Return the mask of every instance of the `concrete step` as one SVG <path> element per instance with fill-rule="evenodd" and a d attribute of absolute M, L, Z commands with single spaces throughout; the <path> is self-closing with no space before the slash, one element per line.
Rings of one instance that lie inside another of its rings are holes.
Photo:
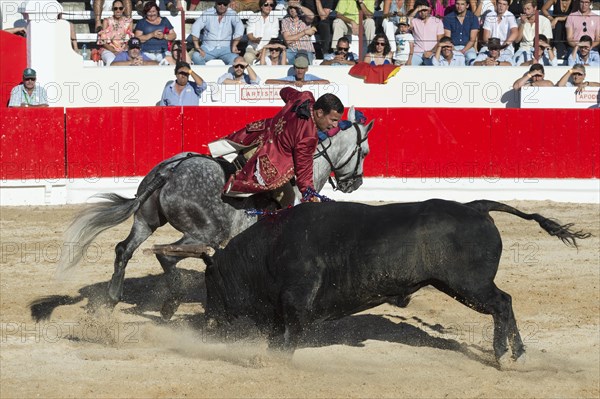
<path fill-rule="evenodd" d="M 66 11 L 91 11 L 91 7 L 89 1 L 69 1 L 67 2 L 60 2 L 65 12 Z"/>
<path fill-rule="evenodd" d="M 73 1 L 59 1 L 62 6 L 65 13 L 84 12 L 86 11 L 89 12 L 92 10 L 89 0 Z M 93 21 L 71 21 L 74 25 L 76 34 L 87 35 L 94 32 L 94 26 Z M 89 41 L 89 37 L 88 40 L 83 41 Z"/>

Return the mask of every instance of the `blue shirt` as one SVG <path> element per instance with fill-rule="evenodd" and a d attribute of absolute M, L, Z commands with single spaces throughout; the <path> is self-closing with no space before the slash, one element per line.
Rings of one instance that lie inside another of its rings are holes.
<path fill-rule="evenodd" d="M 579 51 L 577 52 L 575 60 L 573 57 L 572 54 L 568 56 L 568 66 L 572 66 L 576 64 L 582 64 L 592 66 L 599 66 L 600 64 L 600 55 L 597 51 L 591 50 L 588 56 L 588 58 L 587 62 L 584 62 L 581 57 Z"/>
<path fill-rule="evenodd" d="M 470 41 L 470 34 L 472 30 L 479 30 L 479 19 L 468 9 L 462 24 L 460 23 L 456 12 L 451 12 L 443 18 L 443 25 L 445 30 L 449 30 L 451 32 L 451 36 L 452 41 L 455 46 L 464 46 Z"/>
<path fill-rule="evenodd" d="M 245 28 L 241 20 L 233 9 L 228 8 L 220 23 L 216 9 L 213 7 L 204 12 L 193 24 L 191 30 L 191 35 L 202 40 L 202 47 L 210 51 L 216 48 L 223 47 L 230 47 L 232 39 L 237 39 L 242 37 Z M 201 37 L 202 30 L 204 31 Z"/>
<path fill-rule="evenodd" d="M 138 21 L 135 27 L 135 31 L 142 31 L 143 35 L 146 35 L 153 32 L 157 30 L 163 31 L 166 27 L 169 31 L 173 29 L 172 25 L 168 19 L 163 17 L 159 25 L 155 25 L 151 24 L 144 19 Z M 164 53 L 168 51 L 168 41 L 164 39 L 151 38 L 151 39 L 143 43 L 141 49 L 144 52 Z"/>
<path fill-rule="evenodd" d="M 228 72 L 219 77 L 217 81 L 217 84 L 223 84 L 224 80 L 229 79 L 235 79 L 234 75 L 232 73 Z M 259 79 L 258 75 L 256 80 L 251 80 L 248 74 L 244 73 L 243 78 L 246 84 L 259 84 L 260 82 L 260 77 Z"/>
<path fill-rule="evenodd" d="M 439 60 L 434 56 L 431 58 L 433 66 L 465 66 L 465 57 L 462 53 L 458 51 L 454 51 L 453 56 L 450 62 L 445 59 L 441 54 Z"/>
<path fill-rule="evenodd" d="M 322 80 L 322 78 L 316 76 L 311 74 L 306 73 L 304 76 L 304 81 L 311 81 Z M 295 75 L 289 75 L 282 78 L 278 78 L 277 80 L 289 81 L 294 82 L 296 81 L 296 79 Z"/>
<path fill-rule="evenodd" d="M 205 89 L 206 91 L 207 85 L 205 81 L 201 86 L 194 82 L 189 81 L 183 91 L 178 95 L 174 88 L 175 80 L 167 83 L 163 91 L 159 105 L 164 106 L 182 106 L 199 105 L 200 96 Z"/>
<path fill-rule="evenodd" d="M 527 51 L 522 52 L 518 55 L 514 61 L 514 66 L 519 66 L 523 63 L 534 59 L 534 49 L 532 48 Z M 552 60 L 550 60 L 549 51 L 545 50 L 541 55 L 539 63 L 545 66 L 558 66 L 558 57 L 556 57 Z"/>

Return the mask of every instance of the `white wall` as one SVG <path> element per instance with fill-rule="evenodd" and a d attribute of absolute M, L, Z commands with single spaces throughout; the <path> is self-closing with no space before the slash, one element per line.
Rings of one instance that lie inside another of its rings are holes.
<path fill-rule="evenodd" d="M 420 201 L 432 198 L 441 198 L 464 202 L 483 198 L 500 201 L 517 200 L 547 200 L 559 202 L 588 203 L 600 203 L 600 179 L 539 179 L 529 178 L 525 179 L 459 178 L 448 179 L 438 178 L 419 178 L 415 179 L 397 178 L 366 178 L 360 189 L 350 194 L 344 194 L 338 191 L 333 191 L 329 185 L 324 186 L 322 194 L 335 200 L 344 201 L 388 201 L 401 202 Z M 2 206 L 40 205 L 59 205 L 84 203 L 95 194 L 103 192 L 113 192 L 130 198 L 134 196 L 142 177 L 129 177 L 125 178 L 101 178 L 91 182 L 85 179 L 57 179 L 50 181 L 1 181 L 0 200 Z"/>

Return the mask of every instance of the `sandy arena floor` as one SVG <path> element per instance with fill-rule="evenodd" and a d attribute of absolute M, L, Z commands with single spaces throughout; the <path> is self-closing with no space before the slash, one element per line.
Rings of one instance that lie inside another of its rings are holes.
<path fill-rule="evenodd" d="M 103 295 L 112 270 L 114 244 L 128 236 L 130 221 L 102 234 L 77 271 L 68 281 L 57 282 L 53 277 L 61 246 L 62 233 L 79 207 L 1 207 L 0 308 L 1 312 L 0 397 L 88 398 L 265 397 L 477 397 L 600 398 L 600 273 L 600 206 L 546 202 L 510 202 L 521 209 L 576 224 L 576 228 L 591 232 L 594 237 L 580 242 L 579 250 L 569 248 L 541 230 L 538 225 L 507 214 L 492 214 L 504 239 L 504 251 L 496 283 L 511 295 L 519 327 L 527 348 L 527 362 L 499 370 L 493 361 L 491 317 L 478 314 L 433 289 L 422 289 L 405 309 L 385 305 L 320 327 L 306 346 L 298 350 L 290 363 L 268 353 L 264 340 L 253 338 L 230 344 L 215 342 L 198 327 L 203 309 L 203 263 L 191 258 L 181 263 L 186 281 L 187 299 L 170 323 L 160 323 L 158 310 L 163 286 L 160 267 L 153 257 L 138 250 L 128 268 L 124 300 L 113 313 L 93 316 L 86 313 L 85 305 Z M 31 318 L 28 303 L 46 295 L 63 295 L 63 303 L 55 308 L 50 319 L 36 324 Z M 179 234 L 165 227 L 142 246 L 173 241 Z"/>

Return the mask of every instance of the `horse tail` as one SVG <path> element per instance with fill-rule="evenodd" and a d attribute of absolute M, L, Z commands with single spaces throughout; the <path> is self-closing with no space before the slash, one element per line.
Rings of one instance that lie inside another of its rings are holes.
<path fill-rule="evenodd" d="M 536 213 L 531 214 L 525 213 L 515 208 L 505 204 L 493 201 L 485 200 L 478 200 L 464 204 L 478 211 L 486 214 L 492 211 L 505 212 L 519 217 L 526 220 L 535 220 L 549 235 L 558 237 L 564 243 L 568 246 L 578 247 L 576 239 L 585 239 L 591 237 L 591 233 L 587 233 L 582 231 L 574 231 L 570 228 L 575 225 L 572 223 L 562 225 L 558 222 L 542 216 Z"/>
<path fill-rule="evenodd" d="M 78 214 L 66 231 L 64 237 L 64 247 L 57 270 L 57 276 L 62 277 L 66 272 L 79 263 L 88 247 L 100 233 L 123 222 L 133 215 L 152 193 L 160 188 L 166 183 L 166 178 L 158 172 L 143 191 L 134 198 L 126 198 L 114 193 L 104 193 L 93 196 L 107 201 L 91 204 Z"/>

